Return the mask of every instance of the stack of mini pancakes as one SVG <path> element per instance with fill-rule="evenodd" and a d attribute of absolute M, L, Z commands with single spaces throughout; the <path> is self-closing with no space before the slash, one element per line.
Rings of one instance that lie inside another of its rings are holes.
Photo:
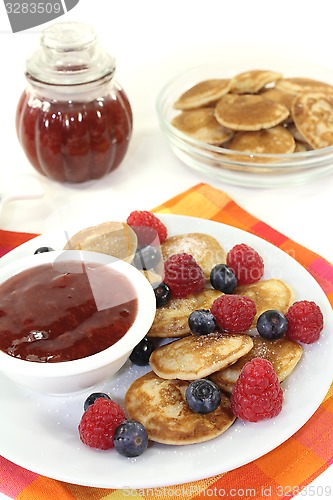
<path fill-rule="evenodd" d="M 230 394 L 244 364 L 254 357 L 262 357 L 271 361 L 281 382 L 291 373 L 302 355 L 302 348 L 296 343 L 283 339 L 274 342 L 265 340 L 255 334 L 256 320 L 261 313 L 269 309 L 277 309 L 285 314 L 293 299 L 293 293 L 289 286 L 279 279 L 269 279 L 237 287 L 234 293 L 251 297 L 256 303 L 257 313 L 250 331 L 243 334 L 233 335 L 217 332 L 202 336 L 192 335 L 188 323 L 188 317 L 195 309 L 209 309 L 216 298 L 223 294 L 210 286 L 210 271 L 215 265 L 226 262 L 226 252 L 219 242 L 211 236 L 203 233 L 189 233 L 170 237 L 160 246 L 164 261 L 173 254 L 185 252 L 191 254 L 203 270 L 207 281 L 206 287 L 202 292 L 183 298 L 171 298 L 167 305 L 158 308 L 148 336 L 164 343 L 155 349 L 150 358 L 151 371 L 133 382 L 125 396 L 125 407 L 129 417 L 139 421 L 146 427 L 150 439 L 160 443 L 178 445 L 198 443 L 213 439 L 226 431 L 236 419 L 230 408 Z M 137 249 L 137 236 L 127 223 L 107 222 L 89 227 L 73 235 L 64 248 L 103 252 L 131 262 Z M 185 393 L 190 381 L 207 377 L 219 386 L 222 392 L 221 404 L 216 410 L 205 415 L 193 412 L 186 402 Z M 163 281 L 157 273 L 144 271 L 152 283 L 156 280 Z"/>
<path fill-rule="evenodd" d="M 267 309 L 276 309 L 285 313 L 293 301 L 293 293 L 289 286 L 281 280 L 275 279 L 262 280 L 253 284 L 239 286 L 234 293 L 251 297 L 256 302 L 257 314 L 252 325 L 253 329 L 243 334 L 232 335 L 218 332 L 200 336 L 191 334 L 188 324 L 188 317 L 194 309 L 209 309 L 214 301 L 222 292 L 212 289 L 209 282 L 210 271 L 216 264 L 225 263 L 225 251 L 217 240 L 208 235 L 200 233 L 192 233 L 168 238 L 162 246 L 162 253 L 165 260 L 172 254 L 185 252 L 192 254 L 204 271 L 207 279 L 207 288 L 202 292 L 183 299 L 172 298 L 167 305 L 157 309 L 155 319 L 148 335 L 155 338 L 168 340 L 154 350 L 150 358 L 151 371 L 134 381 L 128 390 L 125 399 L 125 407 L 129 417 L 139 421 L 146 427 L 150 439 L 160 443 L 176 445 L 192 444 L 207 441 L 221 435 L 231 426 L 235 419 L 230 408 L 230 394 L 242 368 L 246 362 L 255 357 L 262 357 L 271 361 L 281 383 L 292 372 L 302 355 L 302 349 L 299 345 L 284 338 L 276 341 L 269 341 L 261 338 L 256 334 L 255 327 L 257 317 Z M 187 404 L 185 395 L 186 389 L 191 381 L 208 377 L 219 386 L 222 392 L 221 405 L 211 413 L 199 414 L 192 411 Z"/>
<path fill-rule="evenodd" d="M 212 79 L 201 81 L 182 94 L 174 104 L 174 108 L 180 111 L 172 120 L 172 125 L 188 136 L 201 142 L 237 151 L 255 154 L 288 154 L 327 147 L 333 145 L 333 86 L 324 82 L 302 77 L 286 78 L 280 73 L 268 70 L 252 70 L 236 75 L 230 79 Z"/>

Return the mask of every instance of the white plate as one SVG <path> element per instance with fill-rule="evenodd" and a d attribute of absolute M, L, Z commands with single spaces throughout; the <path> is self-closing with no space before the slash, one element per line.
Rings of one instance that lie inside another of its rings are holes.
<path fill-rule="evenodd" d="M 244 423 L 238 421 L 222 436 L 206 443 L 179 447 L 152 443 L 144 454 L 135 459 L 128 459 L 119 455 L 115 450 L 103 451 L 92 450 L 82 444 L 78 435 L 77 428 L 83 409 L 83 403 L 88 393 L 63 398 L 47 396 L 28 391 L 14 384 L 1 375 L 0 380 L 1 407 L 0 418 L 0 453 L 13 462 L 37 473 L 67 482 L 104 488 L 148 488 L 178 484 L 196 480 L 222 473 L 243 465 L 269 452 L 287 439 L 305 424 L 320 404 L 327 392 L 333 377 L 333 316 L 331 307 L 321 288 L 309 273 L 291 257 L 276 247 L 253 235 L 232 227 L 211 221 L 182 216 L 164 215 L 160 218 L 166 223 L 170 235 L 188 232 L 206 232 L 217 238 L 227 250 L 235 244 L 244 242 L 252 246 L 263 256 L 265 263 L 265 278 L 274 277 L 285 280 L 294 289 L 296 298 L 314 300 L 322 309 L 325 319 L 325 326 L 320 341 L 304 349 L 304 356 L 290 377 L 283 383 L 285 398 L 283 410 L 275 419 L 258 423 Z M 0 265 L 34 252 L 37 247 L 45 245 L 61 250 L 67 237 L 64 231 L 45 234 L 22 245 L 2 258 Z M 131 367 L 128 361 L 117 377 L 103 384 L 99 389 L 109 392 L 118 402 L 122 402 L 125 391 L 133 379 L 145 372 L 146 368 Z"/>

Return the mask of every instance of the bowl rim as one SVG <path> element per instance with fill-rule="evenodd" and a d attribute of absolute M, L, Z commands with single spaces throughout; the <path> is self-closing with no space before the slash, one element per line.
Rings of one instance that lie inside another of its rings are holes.
<path fill-rule="evenodd" d="M 230 165 L 239 165 L 258 168 L 273 169 L 274 164 L 280 168 L 287 168 L 294 167 L 300 162 L 304 168 L 304 162 L 308 160 L 311 167 L 311 160 L 315 161 L 322 156 L 324 157 L 333 155 L 333 145 L 322 148 L 300 152 L 283 154 L 277 153 L 251 153 L 229 149 L 224 147 L 213 145 L 193 138 L 184 133 L 173 126 L 166 116 L 165 110 L 171 106 L 168 101 L 175 90 L 174 87 L 197 73 L 203 71 L 205 68 L 212 69 L 221 67 L 225 63 L 217 61 L 190 67 L 174 76 L 162 87 L 157 96 L 156 103 L 156 108 L 160 123 L 166 131 L 170 138 L 179 141 L 184 145 L 193 149 L 197 155 L 199 147 L 203 157 L 205 153 L 216 153 L 221 156 L 221 161 L 230 163 Z M 307 66 L 313 70 L 316 69 L 329 72 L 332 76 L 332 80 L 331 85 L 333 85 L 333 72 L 331 69 L 309 64 Z M 187 88 L 184 84 L 184 91 L 196 83 L 188 83 Z M 271 159 L 274 163 L 269 162 L 265 163 L 265 159 Z M 261 162 L 254 162 L 257 157 Z M 182 111 L 174 109 L 175 113 Z M 248 161 L 241 161 L 244 157 Z M 278 163 L 282 161 L 286 160 L 286 163 Z M 236 155 L 238 159 L 231 158 Z M 183 91 L 179 90 L 178 95 Z M 218 158 L 213 159 L 218 162 Z M 220 78 L 224 78 L 221 74 Z M 210 155 L 208 159 L 212 159 Z"/>
<path fill-rule="evenodd" d="M 12 277 L 27 269 L 37 267 L 43 264 L 52 263 L 58 258 L 62 258 L 66 262 L 82 261 L 87 264 L 100 264 L 114 269 L 128 278 L 135 292 L 137 300 L 137 312 L 134 322 L 124 336 L 111 346 L 95 354 L 82 358 L 52 363 L 23 360 L 12 356 L 0 349 L 0 370 L 4 372 L 12 372 L 16 375 L 26 375 L 30 377 L 61 378 L 88 373 L 113 363 L 127 355 L 147 333 L 154 319 L 156 308 L 156 300 L 152 285 L 144 275 L 132 265 L 115 257 L 97 252 L 81 250 L 61 250 L 52 251 L 21 258 L 0 268 L 0 285 Z"/>

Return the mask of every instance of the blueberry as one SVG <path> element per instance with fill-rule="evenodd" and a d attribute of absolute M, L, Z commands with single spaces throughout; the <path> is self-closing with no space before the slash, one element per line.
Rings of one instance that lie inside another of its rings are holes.
<path fill-rule="evenodd" d="M 127 457 L 136 457 L 140 455 L 144 452 L 148 445 L 148 437 L 147 432 L 144 426 L 140 423 L 136 421 L 131 419 L 127 419 L 118 426 L 115 431 L 114 436 L 114 447 L 118 453 Z"/>
<path fill-rule="evenodd" d="M 159 247 L 153 246 L 146 246 L 138 249 L 134 257 L 133 261 L 133 265 L 138 269 L 148 270 L 154 268 L 158 265 L 161 260 L 161 252 Z"/>
<path fill-rule="evenodd" d="M 211 271 L 210 276 L 210 280 L 212 287 L 226 294 L 230 294 L 233 293 L 238 283 L 237 279 L 233 271 L 230 267 L 225 264 L 217 264 Z"/>
<path fill-rule="evenodd" d="M 150 356 L 153 351 L 155 347 L 151 339 L 144 337 L 134 348 L 129 358 L 132 363 L 139 366 L 143 366 L 148 365 Z"/>
<path fill-rule="evenodd" d="M 156 299 L 156 307 L 162 307 L 166 305 L 168 305 L 167 304 L 171 298 L 171 291 L 169 287 L 169 286 L 162 282 L 159 285 L 154 288 L 154 291 Z"/>
<path fill-rule="evenodd" d="M 42 246 L 44 247 L 39 247 L 34 253 L 34 254 L 38 254 L 48 252 L 54 251 L 54 249 L 50 247 Z"/>
<path fill-rule="evenodd" d="M 217 409 L 221 402 L 221 392 L 217 385 L 213 382 L 209 380 L 205 379 L 199 379 L 191 382 L 187 388 L 185 394 L 187 402 L 191 410 L 197 413 L 204 414 L 209 413 Z"/>
<path fill-rule="evenodd" d="M 211 333 L 215 330 L 216 326 L 216 320 L 213 314 L 208 310 L 203 309 L 199 310 L 196 310 L 191 313 L 188 319 L 188 324 L 192 332 L 196 334 L 203 335 Z"/>
<path fill-rule="evenodd" d="M 87 398 L 84 403 L 84 411 L 86 411 L 96 400 L 101 398 L 106 399 L 112 399 L 105 393 L 100 392 L 97 392 L 90 394 Z"/>
<path fill-rule="evenodd" d="M 275 310 L 267 310 L 260 315 L 257 321 L 257 329 L 260 336 L 266 339 L 270 340 L 274 340 L 282 338 L 286 332 L 288 327 L 288 321 L 284 314 L 279 311 Z"/>

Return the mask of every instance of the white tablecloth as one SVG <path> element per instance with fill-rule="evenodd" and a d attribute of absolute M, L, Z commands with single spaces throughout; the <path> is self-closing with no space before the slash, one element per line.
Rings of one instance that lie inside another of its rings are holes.
<path fill-rule="evenodd" d="M 12 35 L 3 5 L 0 6 L 1 97 L 0 193 L 25 196 L 38 195 L 42 189 L 45 195 L 37 199 L 23 199 L 6 204 L 0 213 L 0 228 L 28 232 L 44 232 L 57 225 L 91 217 L 106 210 L 111 211 L 115 220 L 126 217 L 133 209 L 149 209 L 199 182 L 208 182 L 229 193 L 238 204 L 276 229 L 333 262 L 333 241 L 330 217 L 333 212 L 333 175 L 301 186 L 285 186 L 281 188 L 265 189 L 238 187 L 210 179 L 190 169 L 174 156 L 160 130 L 155 109 L 156 98 L 162 86 L 179 72 L 197 65 L 229 57 L 231 62 L 241 54 L 252 60 L 255 68 L 257 59 L 270 61 L 270 69 L 274 69 L 274 57 L 283 57 L 318 64 L 333 70 L 332 53 L 332 30 L 333 4 L 325 0 L 313 2 L 283 0 L 273 3 L 262 0 L 227 2 L 219 0 L 170 0 L 166 2 L 122 0 L 80 0 L 79 4 L 59 21 L 78 20 L 94 25 L 104 45 L 115 54 L 117 62 L 117 79 L 124 87 L 130 99 L 134 115 L 134 133 L 126 159 L 119 168 L 106 178 L 95 182 L 77 186 L 61 185 L 37 176 L 29 165 L 18 143 L 14 125 L 16 104 L 25 84 L 23 72 L 26 58 L 37 48 L 41 27 Z M 307 499 L 321 494 L 317 486 L 333 485 L 333 469 L 331 467 L 312 483 L 313 490 L 307 489 L 302 497 Z"/>

